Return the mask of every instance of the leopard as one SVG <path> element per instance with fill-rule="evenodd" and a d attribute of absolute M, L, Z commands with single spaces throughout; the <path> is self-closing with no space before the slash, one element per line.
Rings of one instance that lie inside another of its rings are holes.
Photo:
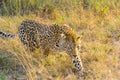
<path fill-rule="evenodd" d="M 54 52 L 58 53 L 60 52 L 64 52 L 70 56 L 71 58 L 71 60 L 76 69 L 81 72 L 84 72 L 84 69 L 81 58 L 80 59 L 79 54 L 80 50 L 79 52 L 81 41 L 80 37 L 75 30 L 74 30 L 69 26 L 65 24 L 64 25 L 54 24 L 50 24 L 50 25 L 43 23 L 38 22 L 34 20 L 23 20 L 18 28 L 18 34 L 19 38 L 24 46 L 26 46 L 30 51 L 34 51 L 36 49 L 40 49 L 41 53 L 46 55 L 48 56 L 50 52 Z M 0 31 L 0 35 L 1 37 L 5 37 L 13 38 L 17 35 L 10 33 L 6 33 L 2 31 Z"/>

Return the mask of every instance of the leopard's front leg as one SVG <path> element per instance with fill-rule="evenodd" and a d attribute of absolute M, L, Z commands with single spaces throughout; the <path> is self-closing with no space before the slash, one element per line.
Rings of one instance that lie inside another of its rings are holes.
<path fill-rule="evenodd" d="M 84 69 L 82 63 L 81 58 L 80 58 L 76 55 L 74 55 L 72 59 L 72 62 L 78 71 L 83 72 L 84 72 Z"/>
<path fill-rule="evenodd" d="M 77 80 L 85 80 L 87 74 L 85 70 L 84 69 L 83 65 L 82 64 L 81 58 L 79 58 L 76 54 L 72 59 L 72 61 L 74 65 L 78 71 L 79 72 L 76 72 L 80 74 L 77 74 Z"/>

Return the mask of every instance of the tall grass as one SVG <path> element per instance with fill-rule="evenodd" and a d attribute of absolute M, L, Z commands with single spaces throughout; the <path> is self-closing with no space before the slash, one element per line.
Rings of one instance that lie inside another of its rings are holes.
<path fill-rule="evenodd" d="M 82 47 L 80 56 L 81 56 L 85 70 L 90 70 L 90 73 L 86 76 L 86 80 L 119 80 L 119 49 L 120 43 L 119 45 L 117 40 L 120 38 L 120 33 L 119 35 L 120 29 L 120 0 L 88 0 L 2 0 L 2 7 L 0 7 L 0 14 L 5 16 L 0 16 L 0 29 L 1 29 L 6 32 L 10 32 L 17 33 L 18 28 L 23 19 L 33 19 L 39 22 L 42 22 L 50 24 L 54 23 L 67 24 L 78 32 L 78 34 L 82 35 L 82 44 L 81 42 Z M 17 36 L 16 38 L 12 39 L 10 39 L 0 38 L 0 49 L 3 50 L 7 51 L 14 55 L 16 60 L 21 64 L 23 65 L 24 69 L 26 72 L 26 76 L 28 80 L 37 80 L 38 76 L 42 80 L 76 80 L 76 76 L 78 76 L 78 75 L 74 70 L 74 68 L 72 64 L 71 65 L 71 60 L 69 56 L 64 53 L 55 55 L 50 55 L 45 58 L 43 58 L 43 54 L 42 56 L 39 51 L 37 51 L 33 53 L 25 50 L 24 47 L 19 40 Z M 0 75 L 0 79 L 3 78 L 5 79 L 7 75 L 4 74 Z M 38 16 L 33 15 L 33 14 L 37 14 Z M 13 15 L 12 17 L 9 15 Z M 42 14 L 42 17 L 38 17 L 41 16 Z"/>
<path fill-rule="evenodd" d="M 43 8 L 47 5 L 51 5 L 56 7 L 57 9 L 66 10 L 72 10 L 70 9 L 76 8 L 83 7 L 83 9 L 92 9 L 97 12 L 102 12 L 104 14 L 107 12 L 108 8 L 111 9 L 120 8 L 120 0 L 110 0 L 112 1 L 104 0 L 43 0 L 45 1 L 41 0 L 3 0 L 1 1 L 0 14 L 3 15 L 21 15 L 25 14 L 36 13 L 36 10 L 39 14 L 41 12 Z"/>

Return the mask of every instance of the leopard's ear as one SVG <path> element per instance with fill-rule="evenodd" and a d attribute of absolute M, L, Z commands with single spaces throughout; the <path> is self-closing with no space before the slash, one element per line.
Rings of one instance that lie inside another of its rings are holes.
<path fill-rule="evenodd" d="M 82 38 L 81 40 L 82 36 L 78 36 L 76 39 L 76 43 L 79 47 L 81 44 Z"/>
<path fill-rule="evenodd" d="M 77 40 L 80 39 L 80 35 L 79 37 L 78 35 Z"/>
<path fill-rule="evenodd" d="M 81 36 L 79 36 L 78 35 L 77 40 L 79 40 L 83 37 Z"/>

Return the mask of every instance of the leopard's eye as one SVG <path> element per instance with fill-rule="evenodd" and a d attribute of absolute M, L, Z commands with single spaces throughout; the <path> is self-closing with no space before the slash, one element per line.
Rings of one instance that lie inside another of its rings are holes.
<path fill-rule="evenodd" d="M 56 47 L 59 47 L 58 43 L 57 45 L 56 43 Z"/>

